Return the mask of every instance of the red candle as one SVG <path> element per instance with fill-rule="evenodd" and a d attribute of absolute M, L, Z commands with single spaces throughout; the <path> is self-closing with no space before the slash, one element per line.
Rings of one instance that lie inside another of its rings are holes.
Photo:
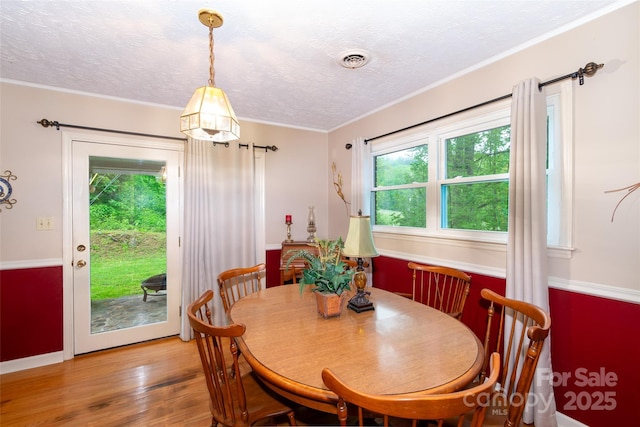
<path fill-rule="evenodd" d="M 286 215 L 285 218 L 285 223 L 291 223 L 292 221 L 292 216 L 290 215 Z"/>

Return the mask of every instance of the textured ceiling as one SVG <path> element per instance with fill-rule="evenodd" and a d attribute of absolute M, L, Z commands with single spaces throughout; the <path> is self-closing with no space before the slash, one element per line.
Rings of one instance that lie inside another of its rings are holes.
<path fill-rule="evenodd" d="M 208 78 L 208 29 L 198 21 L 198 9 L 207 7 L 218 10 L 224 17 L 224 25 L 215 30 L 215 84 L 226 92 L 239 118 L 321 130 L 330 130 L 427 87 L 454 74 L 462 72 L 535 40 L 600 14 L 628 1 L 598 0 L 385 0 L 255 0 L 181 1 L 175 0 L 97 1 L 24 1 L 0 0 L 0 78 L 66 89 L 183 108 L 196 87 L 206 85 Z M 350 49 L 364 49 L 370 53 L 372 62 L 360 69 L 345 69 L 336 62 L 340 53 Z"/>

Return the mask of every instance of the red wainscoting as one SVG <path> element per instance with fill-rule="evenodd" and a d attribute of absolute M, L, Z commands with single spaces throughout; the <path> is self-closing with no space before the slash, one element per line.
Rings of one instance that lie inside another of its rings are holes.
<path fill-rule="evenodd" d="M 4 270 L 0 271 L 0 361 L 6 361 L 55 352 L 63 350 L 63 339 L 62 266 L 50 267 Z"/>
<path fill-rule="evenodd" d="M 271 250 L 266 251 L 266 263 L 267 267 L 266 280 L 266 287 L 272 287 L 280 285 L 280 261 L 281 249 Z"/>
<path fill-rule="evenodd" d="M 550 313 L 552 320 L 550 340 L 553 368 L 555 397 L 557 410 L 565 415 L 592 427 L 629 425 L 628 420 L 635 419 L 640 398 L 640 370 L 636 367 L 640 359 L 640 336 L 639 332 L 640 304 L 636 304 L 554 289 L 550 289 Z M 468 272 L 472 277 L 472 284 L 462 321 L 483 340 L 484 336 L 487 306 L 481 303 L 480 289 L 488 288 L 504 295 L 506 280 Z M 405 260 L 381 256 L 373 259 L 373 286 L 392 291 L 410 292 L 411 276 Z M 267 251 L 267 271 L 278 271 L 280 250 Z M 267 285 L 276 286 L 280 282 L 277 274 Z"/>
<path fill-rule="evenodd" d="M 627 421 L 635 418 L 640 397 L 640 369 L 636 368 L 640 357 L 640 344 L 637 321 L 640 317 L 640 305 L 550 288 L 550 312 L 552 320 L 551 344 L 557 409 L 564 414 L 592 427 L 618 425 L 628 425 Z M 63 347 L 62 266 L 7 270 L 0 271 L 0 362 L 60 351 Z M 471 273 L 472 286 L 462 319 L 479 337 L 483 337 L 486 309 L 481 303 L 480 290 L 486 287 L 504 295 L 505 285 L 504 279 Z M 409 291 L 411 277 L 404 260 L 381 256 L 373 260 L 374 286 L 392 291 Z M 280 250 L 271 250 L 266 253 L 268 287 L 279 285 L 279 268 Z"/>
<path fill-rule="evenodd" d="M 603 426 L 620 426 L 634 424 L 628 420 L 636 419 L 640 402 L 640 370 L 638 366 L 640 359 L 640 305 L 572 292 L 550 289 L 550 309 L 552 321 L 551 336 L 551 347 L 554 376 L 554 386 L 557 409 L 566 415 L 592 427 Z"/>

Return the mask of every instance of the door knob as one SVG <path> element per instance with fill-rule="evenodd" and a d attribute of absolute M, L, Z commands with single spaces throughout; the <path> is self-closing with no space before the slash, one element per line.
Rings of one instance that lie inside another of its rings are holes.
<path fill-rule="evenodd" d="M 78 268 L 82 268 L 86 266 L 86 264 L 87 264 L 85 260 L 78 260 L 76 264 L 76 265 Z"/>

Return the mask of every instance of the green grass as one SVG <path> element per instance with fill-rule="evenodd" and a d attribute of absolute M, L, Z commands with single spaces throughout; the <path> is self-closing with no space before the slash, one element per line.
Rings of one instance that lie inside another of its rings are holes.
<path fill-rule="evenodd" d="M 142 295 L 141 282 L 151 276 L 166 272 L 166 242 L 164 233 L 158 233 L 127 231 L 100 231 L 91 233 L 91 300 L 98 300 L 133 295 Z"/>

